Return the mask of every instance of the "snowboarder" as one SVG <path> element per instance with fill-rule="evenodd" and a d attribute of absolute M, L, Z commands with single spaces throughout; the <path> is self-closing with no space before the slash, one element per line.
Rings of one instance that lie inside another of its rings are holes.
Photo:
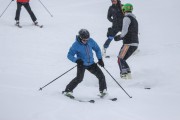
<path fill-rule="evenodd" d="M 29 6 L 29 1 L 31 0 L 17 0 L 17 8 L 15 17 L 16 23 L 16 25 L 19 25 L 19 21 L 20 17 L 21 8 L 23 5 L 29 14 L 31 18 L 35 25 L 37 25 L 38 24 L 37 19 L 32 10 L 31 9 L 30 4 Z"/>
<path fill-rule="evenodd" d="M 77 63 L 77 75 L 66 87 L 65 91 L 63 91 L 63 94 L 66 96 L 71 97 L 73 96 L 72 93 L 75 87 L 82 81 L 84 76 L 85 70 L 87 70 L 93 74 L 98 78 L 99 82 L 99 88 L 100 94 L 101 96 L 105 96 L 107 93 L 107 89 L 105 77 L 103 73 L 96 63 L 94 62 L 93 51 L 95 51 L 98 60 L 98 64 L 102 67 L 104 67 L 104 63 L 102 57 L 101 51 L 97 43 L 91 38 L 90 39 L 90 34 L 88 30 L 84 29 L 81 29 L 76 37 L 76 39 L 71 48 L 70 48 L 67 56 L 70 61 Z"/>
<path fill-rule="evenodd" d="M 122 28 L 122 23 L 124 15 L 121 8 L 122 8 L 122 5 L 120 0 L 111 0 L 112 4 L 109 8 L 108 11 L 107 18 L 111 23 L 112 21 L 112 27 L 108 28 L 107 36 L 108 38 L 105 42 L 103 46 L 102 52 L 103 56 L 106 56 L 106 50 L 109 46 L 115 35 L 119 32 L 121 32 Z"/>
<path fill-rule="evenodd" d="M 134 14 L 132 13 L 133 9 L 133 5 L 129 3 L 123 5 L 122 9 L 124 13 L 123 23 L 122 32 L 121 34 L 114 37 L 115 42 L 116 41 L 123 40 L 123 44 L 119 53 L 118 58 L 118 63 L 120 70 L 120 74 L 121 78 L 127 79 L 131 79 L 131 71 L 129 66 L 126 61 L 134 52 L 138 47 L 139 42 L 138 35 L 138 23 Z"/>

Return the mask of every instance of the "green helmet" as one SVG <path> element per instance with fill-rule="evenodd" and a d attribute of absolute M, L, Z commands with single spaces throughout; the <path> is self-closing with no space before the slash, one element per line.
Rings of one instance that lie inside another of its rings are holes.
<path fill-rule="evenodd" d="M 123 5 L 122 8 L 123 12 L 132 12 L 133 8 L 133 5 L 129 3 L 127 3 Z"/>

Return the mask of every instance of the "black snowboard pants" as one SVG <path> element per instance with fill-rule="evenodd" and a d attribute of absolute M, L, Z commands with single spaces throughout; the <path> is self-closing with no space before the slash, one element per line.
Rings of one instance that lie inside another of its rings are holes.
<path fill-rule="evenodd" d="M 22 7 L 23 5 L 29 14 L 33 22 L 35 22 L 37 19 L 30 7 L 29 3 L 25 3 L 17 2 L 17 7 L 15 19 L 16 21 L 20 19 L 21 6 Z"/>
<path fill-rule="evenodd" d="M 103 73 L 99 67 L 98 68 L 97 64 L 93 63 L 95 64 L 91 64 L 93 65 L 86 67 L 88 66 L 78 65 L 77 68 L 77 75 L 66 87 L 65 92 L 73 92 L 74 88 L 83 80 L 85 71 L 86 69 L 97 77 L 99 81 L 99 91 L 104 91 L 102 90 L 107 89 L 105 77 Z"/>
<path fill-rule="evenodd" d="M 138 47 L 136 46 L 130 46 L 126 44 L 122 46 L 118 56 L 118 63 L 120 70 L 120 74 L 124 74 L 129 73 L 131 72 L 130 68 L 126 61 L 134 52 Z"/>

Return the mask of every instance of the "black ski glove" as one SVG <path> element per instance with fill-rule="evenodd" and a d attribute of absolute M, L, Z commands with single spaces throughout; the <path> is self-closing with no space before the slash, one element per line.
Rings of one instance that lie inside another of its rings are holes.
<path fill-rule="evenodd" d="M 124 38 L 119 35 L 118 35 L 114 37 L 114 40 L 117 41 L 124 40 L 122 39 Z"/>
<path fill-rule="evenodd" d="M 102 59 L 100 59 L 99 58 L 98 63 L 101 67 L 104 67 L 104 63 Z"/>
<path fill-rule="evenodd" d="M 77 59 L 79 60 L 76 60 L 77 65 L 82 66 L 83 65 L 83 61 L 81 59 Z"/>

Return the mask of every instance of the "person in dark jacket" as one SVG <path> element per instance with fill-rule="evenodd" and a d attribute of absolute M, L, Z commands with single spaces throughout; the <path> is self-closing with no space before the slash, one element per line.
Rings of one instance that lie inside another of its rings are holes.
<path fill-rule="evenodd" d="M 114 40 L 116 41 L 123 40 L 123 44 L 119 53 L 118 58 L 118 63 L 120 70 L 120 74 L 121 78 L 127 79 L 131 79 L 131 71 L 129 66 L 126 61 L 134 52 L 138 47 L 139 42 L 138 35 L 138 21 L 136 19 L 135 15 L 132 13 L 133 9 L 133 5 L 129 3 L 125 4 L 124 4 L 122 8 L 124 13 L 123 23 L 122 32 L 120 35 L 115 36 Z"/>
<path fill-rule="evenodd" d="M 108 38 L 105 42 L 103 46 L 102 52 L 104 57 L 105 55 L 106 57 L 106 50 L 109 46 L 115 35 L 119 32 L 121 32 L 122 28 L 122 23 L 124 15 L 121 8 L 122 8 L 122 5 L 120 0 L 111 0 L 112 4 L 109 8 L 108 11 L 107 18 L 111 23 L 112 21 L 112 27 L 108 28 L 107 36 Z"/>
<path fill-rule="evenodd" d="M 21 8 L 23 5 L 29 14 L 31 18 L 35 25 L 38 24 L 37 19 L 32 10 L 31 9 L 30 4 L 29 6 L 29 1 L 31 0 L 17 0 L 17 8 L 15 17 L 16 23 L 16 25 L 19 25 L 19 21 L 20 17 Z"/>
<path fill-rule="evenodd" d="M 73 97 L 72 93 L 76 86 L 82 81 L 84 76 L 85 70 L 87 70 L 93 74 L 98 78 L 99 82 L 99 87 L 100 95 L 102 96 L 106 95 L 106 91 L 107 89 L 105 77 L 102 71 L 101 70 L 94 61 L 93 52 L 94 51 L 95 51 L 97 59 L 98 59 L 98 64 L 102 67 L 104 67 L 104 63 L 102 58 L 101 51 L 97 43 L 91 38 L 90 37 L 89 31 L 85 29 L 81 29 L 79 32 L 79 35 L 76 36 L 76 39 L 72 46 L 69 50 L 68 55 L 67 54 L 68 59 L 75 63 L 77 63 L 77 75 L 66 87 L 65 91 L 63 91 L 63 94 L 69 97 Z"/>

